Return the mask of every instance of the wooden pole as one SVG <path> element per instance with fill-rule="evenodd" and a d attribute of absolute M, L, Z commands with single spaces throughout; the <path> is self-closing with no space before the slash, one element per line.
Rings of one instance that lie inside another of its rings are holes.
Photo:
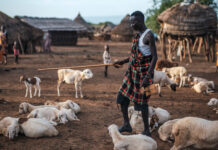
<path fill-rule="evenodd" d="M 162 33 L 161 34 L 161 47 L 162 55 L 162 59 L 167 59 L 166 49 L 166 45 L 165 40 L 166 36 L 164 32 Z"/>
<path fill-rule="evenodd" d="M 96 65 L 92 65 L 78 66 L 67 67 L 53 68 L 42 68 L 37 70 L 40 71 L 45 71 L 52 70 L 67 69 L 74 69 L 89 68 L 103 67 L 106 66 L 114 66 L 114 64 L 98 64 Z"/>
<path fill-rule="evenodd" d="M 195 49 L 198 41 L 199 41 L 199 37 L 196 37 L 192 51 L 194 52 L 192 53 L 195 53 Z"/>
<path fill-rule="evenodd" d="M 203 37 L 199 37 L 199 43 L 197 53 L 200 54 L 202 45 L 203 43 Z M 203 46 L 204 46 L 204 45 L 203 44 Z"/>
<path fill-rule="evenodd" d="M 185 41 L 186 39 L 187 46 L 187 50 L 189 57 L 189 62 L 192 63 L 192 58 L 191 54 L 190 41 L 191 39 L 186 38 Z"/>
<path fill-rule="evenodd" d="M 18 39 L 22 52 L 22 54 L 25 54 L 24 51 L 22 43 L 20 38 L 20 34 L 18 34 Z"/>

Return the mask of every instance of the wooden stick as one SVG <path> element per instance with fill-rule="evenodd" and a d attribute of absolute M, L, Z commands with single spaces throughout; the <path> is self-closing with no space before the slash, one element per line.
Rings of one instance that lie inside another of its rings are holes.
<path fill-rule="evenodd" d="M 53 68 L 46 68 L 38 69 L 38 71 L 44 71 L 51 70 L 66 69 L 73 69 L 88 68 L 102 67 L 107 66 L 112 66 L 115 64 L 98 64 L 96 65 L 92 65 L 78 66 L 67 67 Z"/>

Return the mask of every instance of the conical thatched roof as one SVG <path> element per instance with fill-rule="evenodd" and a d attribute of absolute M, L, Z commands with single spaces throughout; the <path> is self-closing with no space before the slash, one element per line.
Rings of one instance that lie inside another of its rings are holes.
<path fill-rule="evenodd" d="M 37 29 L 31 26 L 26 23 L 23 22 L 18 19 L 14 19 L 8 16 L 2 12 L 0 12 L 0 25 L 4 25 L 7 31 L 8 37 L 8 44 L 14 44 L 12 43 L 16 40 L 18 40 L 18 36 L 20 36 L 20 39 L 24 42 L 33 41 L 35 42 L 41 38 L 42 38 L 43 34 L 43 32 L 39 29 Z"/>
<path fill-rule="evenodd" d="M 210 32 L 216 31 L 217 18 L 216 13 L 211 7 L 205 5 L 197 4 L 199 3 L 189 4 L 183 5 L 183 3 L 179 3 L 169 8 L 163 12 L 158 16 L 158 21 L 161 23 L 163 31 L 164 32 L 171 34 L 178 35 L 202 35 L 206 33 L 207 32 L 212 31 Z"/>
<path fill-rule="evenodd" d="M 130 15 L 126 15 L 119 25 L 118 25 L 113 29 L 111 33 L 114 34 L 125 36 L 125 35 L 132 36 L 133 34 L 133 30 L 131 26 L 130 27 L 130 23 L 129 19 Z"/>
<path fill-rule="evenodd" d="M 86 27 L 88 29 L 86 30 L 92 31 L 93 29 L 93 27 L 85 21 L 81 15 L 80 14 L 79 12 L 77 16 L 74 20 L 75 22 L 80 24 Z"/>

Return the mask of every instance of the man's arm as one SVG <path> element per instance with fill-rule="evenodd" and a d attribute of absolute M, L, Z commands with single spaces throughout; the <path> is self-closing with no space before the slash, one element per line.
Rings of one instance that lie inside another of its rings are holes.
<path fill-rule="evenodd" d="M 152 78 L 151 75 L 154 70 L 157 60 L 157 54 L 155 42 L 155 39 L 152 32 L 148 32 L 146 36 L 144 37 L 143 42 L 145 44 L 149 44 L 152 57 L 152 60 L 150 66 L 148 70 L 148 73 L 143 80 L 142 85 L 144 87 L 146 87 L 150 85 L 149 79 L 150 80 Z"/>
<path fill-rule="evenodd" d="M 126 59 L 114 62 L 114 67 L 118 68 L 122 65 L 129 62 L 129 57 L 127 58 Z"/>
<path fill-rule="evenodd" d="M 156 49 L 155 40 L 154 36 L 152 32 L 148 32 L 148 33 L 144 38 L 143 40 L 144 44 L 149 44 L 152 57 L 151 65 L 150 66 L 148 72 L 148 73 L 150 76 L 152 72 L 153 72 L 158 58 L 157 57 L 157 53 Z"/>

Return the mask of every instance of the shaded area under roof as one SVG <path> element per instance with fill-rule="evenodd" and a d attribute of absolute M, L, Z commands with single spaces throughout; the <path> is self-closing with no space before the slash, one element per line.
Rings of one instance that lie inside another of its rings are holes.
<path fill-rule="evenodd" d="M 75 22 L 69 19 L 63 18 L 46 18 L 30 17 L 22 16 L 24 17 L 18 16 L 21 20 L 31 25 L 44 31 L 44 32 L 51 31 L 79 31 L 86 30 L 86 28 L 82 25 Z"/>

